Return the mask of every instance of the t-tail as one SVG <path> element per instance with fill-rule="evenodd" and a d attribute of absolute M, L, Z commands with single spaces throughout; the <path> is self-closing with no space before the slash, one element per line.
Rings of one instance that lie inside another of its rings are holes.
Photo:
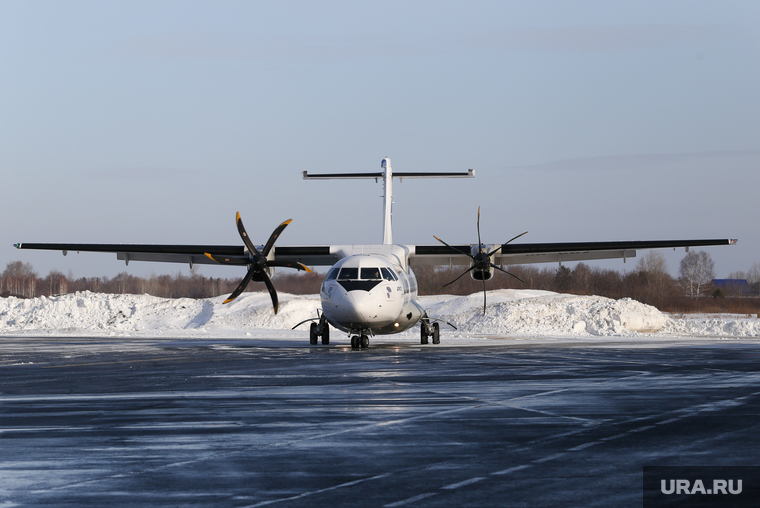
<path fill-rule="evenodd" d="M 471 178 L 475 176 L 475 169 L 470 169 L 466 172 L 401 172 L 393 173 L 390 157 L 385 157 L 381 162 L 381 172 L 351 173 L 311 174 L 304 170 L 303 178 L 307 180 L 312 179 L 316 180 L 339 179 L 373 179 L 377 182 L 382 179 L 383 185 L 383 244 L 389 245 L 393 243 L 392 236 L 392 205 L 393 199 L 392 188 L 393 178 L 398 178 L 400 182 L 405 178 Z"/>

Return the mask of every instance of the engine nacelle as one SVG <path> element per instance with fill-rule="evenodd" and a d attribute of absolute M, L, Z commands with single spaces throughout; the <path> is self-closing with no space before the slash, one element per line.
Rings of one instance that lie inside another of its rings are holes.
<path fill-rule="evenodd" d="M 493 276 L 493 268 L 491 265 L 492 261 L 490 257 L 487 256 L 488 253 L 493 251 L 494 246 L 481 245 L 479 249 L 478 245 L 473 245 L 471 248 L 471 254 L 473 257 L 470 274 L 473 279 L 479 281 L 489 281 Z"/>

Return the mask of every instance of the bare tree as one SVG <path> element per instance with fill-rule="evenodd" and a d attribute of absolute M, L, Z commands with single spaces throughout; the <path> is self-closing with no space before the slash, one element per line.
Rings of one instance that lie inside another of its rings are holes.
<path fill-rule="evenodd" d="M 65 275 L 59 271 L 53 269 L 48 275 L 45 280 L 48 290 L 48 294 L 51 296 L 67 293 L 68 289 L 68 282 Z"/>
<path fill-rule="evenodd" d="M 637 270 L 643 277 L 643 282 L 650 297 L 655 299 L 659 299 L 665 296 L 672 284 L 672 279 L 668 271 L 667 264 L 665 257 L 660 251 L 650 250 L 647 255 L 640 258 L 637 266 Z"/>
<path fill-rule="evenodd" d="M 681 260 L 679 273 L 682 286 L 688 293 L 691 298 L 699 296 L 704 286 L 708 284 L 715 278 L 714 269 L 714 262 L 709 254 L 703 251 L 691 251 Z"/>
<path fill-rule="evenodd" d="M 746 274 L 746 279 L 750 285 L 760 284 L 760 262 L 755 262 Z"/>
<path fill-rule="evenodd" d="M 5 281 L 6 290 L 12 295 L 21 296 L 32 298 L 35 296 L 37 281 L 37 274 L 30 263 L 24 263 L 20 261 L 16 261 L 8 263 L 2 275 Z"/>

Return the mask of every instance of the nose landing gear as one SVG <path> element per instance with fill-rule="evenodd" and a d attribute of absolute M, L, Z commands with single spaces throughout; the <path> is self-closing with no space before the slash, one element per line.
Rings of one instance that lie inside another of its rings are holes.
<path fill-rule="evenodd" d="M 369 337 L 363 333 L 361 336 L 351 336 L 351 347 L 354 349 L 367 349 L 369 346 Z"/>

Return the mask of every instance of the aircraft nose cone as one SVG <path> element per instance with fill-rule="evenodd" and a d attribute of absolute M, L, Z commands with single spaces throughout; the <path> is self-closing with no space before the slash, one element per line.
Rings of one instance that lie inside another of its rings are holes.
<path fill-rule="evenodd" d="M 393 305 L 381 298 L 366 291 L 357 290 L 348 292 L 343 296 L 342 301 L 335 308 L 331 308 L 329 317 L 334 320 L 349 328 L 379 328 L 393 322 L 398 313 L 393 312 Z"/>
<path fill-rule="evenodd" d="M 362 317 L 364 321 L 368 323 L 373 327 L 380 327 L 390 323 L 396 316 L 389 316 L 390 305 L 385 300 L 369 294 L 370 293 L 355 291 L 348 295 L 353 298 L 352 305 L 357 315 Z"/>

